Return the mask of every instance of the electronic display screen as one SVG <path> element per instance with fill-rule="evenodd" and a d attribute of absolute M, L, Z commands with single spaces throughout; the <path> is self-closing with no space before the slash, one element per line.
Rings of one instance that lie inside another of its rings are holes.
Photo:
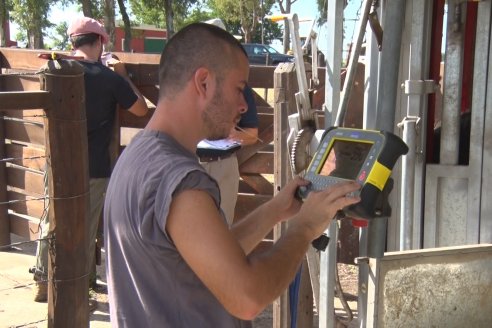
<path fill-rule="evenodd" d="M 318 174 L 322 176 L 329 176 L 352 180 L 356 180 L 358 174 L 367 157 L 368 154 L 373 144 L 366 142 L 342 140 L 334 140 L 334 141 L 325 160 L 320 166 Z"/>

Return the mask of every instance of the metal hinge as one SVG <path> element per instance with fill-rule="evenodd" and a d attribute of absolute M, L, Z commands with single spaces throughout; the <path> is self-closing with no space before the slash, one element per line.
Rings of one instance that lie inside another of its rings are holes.
<path fill-rule="evenodd" d="M 422 95 L 434 93 L 436 89 L 437 89 L 439 85 L 433 80 L 406 80 L 402 86 L 403 90 L 404 88 L 404 93 L 408 95 Z"/>

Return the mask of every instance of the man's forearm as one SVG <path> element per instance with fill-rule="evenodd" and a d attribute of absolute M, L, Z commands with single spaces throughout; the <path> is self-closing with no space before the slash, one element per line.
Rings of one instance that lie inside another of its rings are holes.
<path fill-rule="evenodd" d="M 249 257 L 250 269 L 254 272 L 255 286 L 262 286 L 254 289 L 254 296 L 258 302 L 263 308 L 269 304 L 283 292 L 292 281 L 307 251 L 310 244 L 310 237 L 305 233 L 305 229 L 298 229 L 290 227 L 282 236 L 274 246 L 260 253 L 256 252 Z"/>
<path fill-rule="evenodd" d="M 272 229 L 279 220 L 279 219 L 275 214 L 275 209 L 271 206 L 271 202 L 267 202 L 250 213 L 244 218 L 237 222 L 231 227 L 231 231 L 243 249 L 245 254 L 249 254 L 263 239 Z"/>

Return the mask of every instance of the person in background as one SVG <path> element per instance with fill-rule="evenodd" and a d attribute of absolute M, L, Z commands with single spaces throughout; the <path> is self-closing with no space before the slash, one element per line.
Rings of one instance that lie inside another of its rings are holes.
<path fill-rule="evenodd" d="M 235 209 L 238 196 L 239 181 L 240 177 L 238 161 L 235 151 L 223 153 L 225 155 L 205 156 L 199 156 L 201 165 L 205 168 L 206 172 L 216 180 L 219 186 L 221 199 L 221 207 L 229 225 L 233 225 Z M 244 89 L 244 96 L 247 103 L 247 111 L 241 115 L 241 118 L 236 127 L 233 128 L 228 138 L 237 142 L 242 146 L 251 145 L 255 144 L 258 140 L 258 119 L 256 106 L 252 88 L 247 85 Z"/>
<path fill-rule="evenodd" d="M 108 290 L 112 327 L 251 327 L 251 320 L 283 292 L 293 279 L 312 241 L 321 235 L 330 223 L 338 210 L 361 200 L 349 194 L 360 188 L 356 182 L 340 183 L 322 191 L 311 191 L 303 203 L 295 197 L 297 188 L 309 184 L 305 179 L 295 178 L 274 197 L 229 228 L 220 208 L 220 197 L 218 185 L 204 170 L 196 156 L 197 145 L 202 139 L 215 140 L 226 138 L 248 107 L 243 93 L 248 81 L 249 69 L 248 58 L 240 43 L 229 33 L 215 26 L 204 23 L 193 23 L 180 30 L 168 41 L 161 56 L 159 71 L 159 99 L 154 113 L 144 130 L 140 131 L 125 149 L 117 162 L 109 183 L 104 209 L 104 228 Z M 276 223 L 289 220 L 288 228 L 271 248 L 252 252 Z"/>
<path fill-rule="evenodd" d="M 144 98 L 128 77 L 124 64 L 118 61 L 110 60 L 111 69 L 101 63 L 104 44 L 108 42 L 109 38 L 103 26 L 93 18 L 83 17 L 74 20 L 67 31 L 74 50 L 74 56 L 81 57 L 79 61 L 84 69 L 85 95 L 87 122 L 90 188 L 90 207 L 88 232 L 89 242 L 87 272 L 92 272 L 90 283 L 95 285 L 95 244 L 99 220 L 104 202 L 105 193 L 111 172 L 111 166 L 109 149 L 116 112 L 118 106 L 138 116 L 146 115 L 148 109 Z M 40 241 L 37 248 L 36 265 L 33 270 L 36 285 L 34 299 L 38 302 L 47 302 L 48 241 Z M 49 218 L 47 214 L 43 219 L 40 239 L 46 237 L 49 229 Z"/>

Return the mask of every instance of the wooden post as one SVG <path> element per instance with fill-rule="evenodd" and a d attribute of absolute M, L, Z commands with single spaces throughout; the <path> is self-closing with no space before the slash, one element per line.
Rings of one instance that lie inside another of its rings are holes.
<path fill-rule="evenodd" d="M 6 166 L 5 162 L 1 162 L 0 165 L 0 223 L 0 246 L 8 245 L 11 243 L 10 234 L 10 225 L 8 213 L 8 205 L 4 203 L 8 200 L 6 185 L 7 187 L 6 176 Z M 5 158 L 5 142 L 4 121 L 2 118 L 0 121 L 0 158 Z M 1 112 L 1 113 L 3 117 L 3 112 Z"/>
<path fill-rule="evenodd" d="M 8 206 L 5 204 L 0 205 L 0 246 L 7 245 L 11 243 L 10 236 L 10 227 L 8 215 Z M 0 202 L 3 203 L 7 201 L 6 178 L 6 165 L 2 162 L 0 166 L 0 185 L 3 187 L 0 191 Z M 0 123 L 0 158 L 5 158 L 5 145 L 4 124 L 2 119 Z M 0 82 L 0 90 L 3 91 L 4 90 L 3 83 L 3 78 Z M 0 60 L 0 76 L 1 74 L 3 64 L 1 60 Z M 3 117 L 3 112 L 1 112 L 1 113 Z"/>
<path fill-rule="evenodd" d="M 87 134 L 85 107 L 85 97 L 83 67 L 76 61 L 48 61 L 41 76 L 41 89 L 51 92 L 51 107 L 46 109 L 45 127 L 47 160 L 48 164 L 50 206 L 49 211 L 50 225 L 49 234 L 51 238 L 49 251 L 48 286 L 48 327 L 89 327 L 88 304 L 88 276 L 89 272 L 88 249 L 88 234 L 89 180 Z"/>
<path fill-rule="evenodd" d="M 286 183 L 292 179 L 289 151 L 287 144 L 287 138 L 290 131 L 288 121 L 288 116 L 297 112 L 295 98 L 295 94 L 298 90 L 294 64 L 290 63 L 279 64 L 274 73 L 274 96 L 275 100 L 274 107 L 274 179 L 275 193 L 279 191 Z M 298 303 L 297 327 L 307 327 L 313 323 L 312 292 L 309 283 L 309 276 L 303 274 L 301 280 L 302 280 L 299 292 L 300 297 L 303 301 Z M 273 328 L 288 328 L 290 325 L 290 315 L 288 300 L 288 292 L 285 292 L 273 305 Z M 286 228 L 285 223 L 274 228 L 274 239 L 277 240 Z M 302 266 L 307 267 L 306 260 Z"/>
<path fill-rule="evenodd" d="M 288 115 L 295 111 L 294 85 L 295 79 L 294 65 L 290 64 L 283 64 L 278 66 L 274 73 L 274 97 L 275 101 L 274 106 L 274 195 L 291 179 L 292 175 L 289 163 L 289 152 L 286 141 L 289 133 Z M 273 328 L 289 328 L 289 318 L 288 291 L 285 291 L 273 304 Z M 286 228 L 286 223 L 280 223 L 274 229 L 274 241 L 278 240 L 283 232 Z"/>

